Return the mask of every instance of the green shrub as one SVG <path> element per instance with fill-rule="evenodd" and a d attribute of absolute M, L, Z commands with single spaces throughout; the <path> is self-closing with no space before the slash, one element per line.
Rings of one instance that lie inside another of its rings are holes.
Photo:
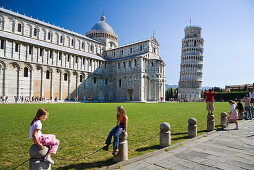
<path fill-rule="evenodd" d="M 244 96 L 249 92 L 244 91 L 246 92 L 216 92 L 216 93 L 214 97 L 215 101 L 227 101 L 232 100 L 236 101 L 234 100 L 238 99 L 236 100 L 244 98 Z"/>

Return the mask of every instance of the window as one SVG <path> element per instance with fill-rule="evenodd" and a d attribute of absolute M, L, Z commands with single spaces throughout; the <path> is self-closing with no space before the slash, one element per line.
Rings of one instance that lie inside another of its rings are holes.
<path fill-rule="evenodd" d="M 113 56 L 115 57 L 115 52 L 113 52 Z"/>
<path fill-rule="evenodd" d="M 76 63 L 78 63 L 78 57 L 76 57 Z"/>
<path fill-rule="evenodd" d="M 93 45 L 90 46 L 90 51 L 93 51 Z"/>
<path fill-rule="evenodd" d="M 64 81 L 67 81 L 68 76 L 67 73 L 64 73 Z"/>
<path fill-rule="evenodd" d="M 105 70 L 107 67 L 107 63 L 105 63 Z"/>
<path fill-rule="evenodd" d="M 80 75 L 80 82 L 82 82 L 82 80 L 83 76 L 81 75 Z"/>
<path fill-rule="evenodd" d="M 33 48 L 30 44 L 29 49 L 29 53 L 31 56 L 32 52 L 32 48 Z"/>
<path fill-rule="evenodd" d="M 140 51 L 144 50 L 143 49 L 142 45 L 140 45 Z"/>
<path fill-rule="evenodd" d="M 34 28 L 34 36 L 37 36 L 37 28 Z"/>
<path fill-rule="evenodd" d="M 43 54 L 43 50 L 44 49 L 40 48 L 40 56 L 44 55 Z"/>
<path fill-rule="evenodd" d="M 63 36 L 61 36 L 60 39 L 60 43 L 63 43 Z"/>
<path fill-rule="evenodd" d="M 82 42 L 82 49 L 84 49 L 84 42 Z"/>
<path fill-rule="evenodd" d="M 137 60 L 136 59 L 134 61 L 136 67 L 137 64 Z"/>
<path fill-rule="evenodd" d="M 59 60 L 63 59 L 62 58 L 62 53 L 59 53 Z"/>
<path fill-rule="evenodd" d="M 94 84 L 96 84 L 96 77 L 94 77 Z"/>
<path fill-rule="evenodd" d="M 70 62 L 70 55 L 68 53 L 68 56 L 67 61 Z"/>
<path fill-rule="evenodd" d="M 131 67 L 131 61 L 129 61 L 129 67 Z"/>
<path fill-rule="evenodd" d="M 154 66 L 152 61 L 151 64 L 152 68 Z"/>
<path fill-rule="evenodd" d="M 2 40 L 1 41 L 1 49 L 4 49 L 4 42 L 6 41 Z"/>
<path fill-rule="evenodd" d="M 18 52 L 19 48 L 19 44 L 17 42 L 15 45 L 15 52 Z"/>
<path fill-rule="evenodd" d="M 53 56 L 53 52 L 54 51 L 50 50 L 50 58 L 54 57 Z"/>
<path fill-rule="evenodd" d="M 107 79 L 105 79 L 105 85 L 107 85 Z"/>
<path fill-rule="evenodd" d="M 119 79 L 119 87 L 121 87 L 121 79 Z"/>
<path fill-rule="evenodd" d="M 72 38 L 72 43 L 71 43 L 73 47 L 74 45 L 74 40 Z"/>
<path fill-rule="evenodd" d="M 85 58 L 83 58 L 83 65 L 85 65 Z"/>
<path fill-rule="evenodd" d="M 51 34 L 52 33 L 48 32 L 48 40 L 52 39 L 51 38 Z"/>
<path fill-rule="evenodd" d="M 46 79 L 50 79 L 49 76 L 50 78 L 50 73 L 48 69 L 46 72 Z"/>
<path fill-rule="evenodd" d="M 101 68 L 101 62 L 99 62 L 99 68 Z"/>
<path fill-rule="evenodd" d="M 21 24 L 19 22 L 18 27 L 18 32 L 21 32 Z"/>
<path fill-rule="evenodd" d="M 121 55 L 123 55 L 123 50 L 121 50 Z"/>
<path fill-rule="evenodd" d="M 90 60 L 89 65 L 92 66 L 92 60 Z"/>
<path fill-rule="evenodd" d="M 120 61 L 118 64 L 118 69 L 120 69 Z"/>
<path fill-rule="evenodd" d="M 153 48 L 153 53 L 156 53 L 156 48 Z"/>
<path fill-rule="evenodd" d="M 24 69 L 24 77 L 28 77 L 28 68 L 26 66 Z"/>
<path fill-rule="evenodd" d="M 126 67 L 126 63 L 124 62 L 123 61 L 124 67 L 125 68 Z"/>
<path fill-rule="evenodd" d="M 130 48 L 130 52 L 131 54 L 133 50 L 131 49 L 133 48 Z"/>

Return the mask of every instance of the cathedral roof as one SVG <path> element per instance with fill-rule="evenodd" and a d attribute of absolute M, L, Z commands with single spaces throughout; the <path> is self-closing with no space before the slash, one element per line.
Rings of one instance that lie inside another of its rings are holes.
<path fill-rule="evenodd" d="M 88 32 L 91 33 L 106 33 L 114 35 L 116 35 L 114 31 L 110 25 L 106 22 L 105 23 L 106 17 L 104 15 L 101 17 L 101 21 L 100 21 L 94 25 L 90 31 Z"/>

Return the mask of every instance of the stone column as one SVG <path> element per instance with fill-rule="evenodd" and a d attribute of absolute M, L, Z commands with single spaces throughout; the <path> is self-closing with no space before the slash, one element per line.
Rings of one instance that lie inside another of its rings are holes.
<path fill-rule="evenodd" d="M 44 69 L 45 68 L 41 67 L 41 98 L 44 94 L 44 90 L 43 86 L 44 78 Z"/>
<path fill-rule="evenodd" d="M 171 135 L 170 128 L 170 124 L 166 122 L 165 122 L 161 124 L 160 125 L 160 146 L 165 147 L 171 145 Z"/>
<path fill-rule="evenodd" d="M 29 161 L 29 170 L 51 170 L 51 164 L 47 162 L 45 162 L 42 160 L 46 155 L 49 149 L 46 147 L 42 150 L 35 144 L 33 144 L 30 148 L 29 154 L 30 154 L 31 159 Z"/>
<path fill-rule="evenodd" d="M 193 137 L 197 136 L 197 120 L 194 118 L 190 118 L 188 121 L 188 137 L 192 138 Z"/>
<path fill-rule="evenodd" d="M 78 72 L 76 72 L 76 99 L 78 102 L 78 87 L 79 89 L 78 84 Z"/>
<path fill-rule="evenodd" d="M 31 98 L 33 95 L 33 70 L 34 69 L 30 68 L 30 94 L 29 94 Z"/>
<path fill-rule="evenodd" d="M 59 84 L 59 100 L 62 100 L 62 70 L 59 70 L 60 81 Z"/>
<path fill-rule="evenodd" d="M 52 71 L 49 73 L 51 73 L 50 80 L 51 78 L 50 83 L 50 98 L 54 99 L 53 93 L 54 95 L 53 90 L 53 79 L 54 75 L 53 77 L 54 72 L 52 68 Z M 47 98 L 47 100 L 48 100 L 48 99 Z"/>
<path fill-rule="evenodd" d="M 221 115 L 221 124 L 222 128 L 225 128 L 226 127 L 227 119 L 227 113 L 226 112 L 222 112 Z"/>
<path fill-rule="evenodd" d="M 128 145 L 127 136 L 128 135 L 124 136 L 124 133 L 121 133 L 119 137 L 119 152 L 113 157 L 113 161 L 116 162 L 128 160 Z"/>
<path fill-rule="evenodd" d="M 215 124 L 214 119 L 214 115 L 212 114 L 208 114 L 207 117 L 207 131 L 211 131 L 214 130 Z"/>

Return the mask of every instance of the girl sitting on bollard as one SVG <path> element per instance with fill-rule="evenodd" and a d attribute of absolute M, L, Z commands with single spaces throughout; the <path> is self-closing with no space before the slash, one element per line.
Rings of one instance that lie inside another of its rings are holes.
<path fill-rule="evenodd" d="M 29 135 L 29 139 L 30 137 L 36 145 L 42 150 L 46 147 L 44 146 L 49 146 L 50 148 L 47 154 L 44 158 L 44 161 L 50 163 L 50 164 L 54 164 L 54 162 L 51 158 L 51 154 L 56 154 L 57 149 L 59 145 L 59 139 L 58 141 L 55 137 L 55 135 L 47 134 L 42 134 L 41 129 L 42 129 L 42 125 L 41 121 L 45 121 L 48 117 L 49 114 L 47 110 L 43 108 L 39 108 L 35 116 L 31 123 Z"/>
<path fill-rule="evenodd" d="M 114 134 L 113 149 L 113 156 L 117 155 L 117 154 L 119 151 L 118 147 L 119 145 L 119 137 L 122 132 L 124 132 L 124 136 L 128 135 L 127 134 L 127 126 L 128 118 L 124 109 L 123 106 L 118 106 L 117 109 L 117 124 L 110 132 L 105 143 L 107 145 L 103 147 L 103 150 L 108 150 L 108 147 L 111 143 L 111 139 Z"/>
<path fill-rule="evenodd" d="M 234 101 L 230 100 L 229 103 L 231 105 L 231 109 L 230 109 L 228 118 L 227 119 L 227 127 L 230 119 L 235 121 L 236 127 L 235 129 L 234 127 L 234 130 L 238 130 L 238 122 L 237 121 L 238 117 L 238 113 L 236 109 L 236 103 Z"/>

